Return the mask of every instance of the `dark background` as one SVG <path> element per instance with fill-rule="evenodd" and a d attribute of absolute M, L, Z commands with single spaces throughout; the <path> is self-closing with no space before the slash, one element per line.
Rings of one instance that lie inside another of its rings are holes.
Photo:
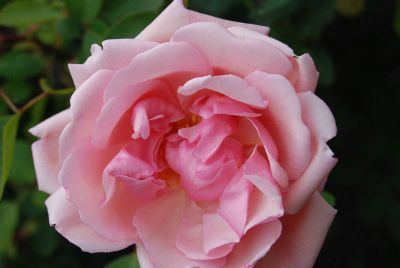
<path fill-rule="evenodd" d="M 310 51 L 321 74 L 317 93 L 331 108 L 337 120 L 338 136 L 329 143 L 340 161 L 327 182 L 327 190 L 335 197 L 338 213 L 315 267 L 398 267 L 398 256 L 400 251 L 400 154 L 398 145 L 400 104 L 400 1 L 378 0 L 189 0 L 189 8 L 223 18 L 267 25 L 272 29 L 270 35 L 288 44 L 298 55 Z M 65 66 L 69 62 L 81 62 L 87 57 L 90 44 L 109 38 L 133 37 L 158 14 L 169 1 L 155 0 L 68 0 L 62 1 L 32 0 L 0 1 L 0 87 L 19 108 L 41 92 L 38 78 L 45 78 L 50 87 L 59 89 L 71 87 L 72 83 Z M 59 92 L 45 97 L 23 113 L 18 129 L 14 160 L 3 199 L 0 203 L 0 267 L 104 267 L 136 267 L 132 248 L 113 254 L 87 254 L 70 244 L 49 227 L 44 202 L 46 195 L 37 191 L 30 150 L 33 139 L 27 132 L 27 128 L 68 106 L 69 92 Z M 1 100 L 0 105 L 0 130 L 12 112 Z"/>

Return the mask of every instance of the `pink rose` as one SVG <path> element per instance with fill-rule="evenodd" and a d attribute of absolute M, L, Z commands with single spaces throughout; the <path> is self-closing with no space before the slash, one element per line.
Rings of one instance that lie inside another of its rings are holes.
<path fill-rule="evenodd" d="M 77 89 L 71 99 L 71 107 L 45 121 L 30 131 L 41 139 L 32 145 L 39 188 L 51 195 L 46 202 L 51 224 L 67 239 L 85 251 L 94 252 L 116 251 L 136 243 L 138 257 L 142 267 L 169 268 L 210 267 L 309 267 L 313 265 L 335 212 L 323 199 L 319 192 L 336 161 L 326 143 L 336 132 L 334 119 L 329 109 L 314 93 L 318 75 L 311 57 L 307 54 L 297 57 L 288 46 L 266 35 L 269 28 L 223 20 L 186 10 L 180 0 L 175 0 L 159 17 L 134 39 L 107 40 L 91 48 L 92 56 L 83 64 L 70 64 L 70 71 Z"/>

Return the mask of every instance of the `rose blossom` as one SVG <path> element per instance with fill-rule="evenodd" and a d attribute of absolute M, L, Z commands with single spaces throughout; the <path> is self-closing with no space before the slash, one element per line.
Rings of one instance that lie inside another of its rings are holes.
<path fill-rule="evenodd" d="M 92 45 L 91 55 L 84 64 L 70 64 L 70 71 L 76 87 L 69 108 L 34 127 L 31 132 L 41 139 L 33 144 L 33 153 L 39 188 L 51 195 L 46 202 L 51 224 L 68 240 L 87 252 L 107 252 L 119 250 L 135 244 L 141 267 L 171 268 L 190 267 L 312 267 L 336 211 L 321 198 L 320 191 L 336 161 L 326 143 L 336 132 L 334 119 L 329 109 L 314 93 L 318 77 L 313 61 L 308 54 L 297 57 L 287 45 L 267 36 L 268 28 L 224 20 L 186 10 L 180 0 L 175 0 L 159 17 L 134 39 L 105 40 L 101 46 Z"/>

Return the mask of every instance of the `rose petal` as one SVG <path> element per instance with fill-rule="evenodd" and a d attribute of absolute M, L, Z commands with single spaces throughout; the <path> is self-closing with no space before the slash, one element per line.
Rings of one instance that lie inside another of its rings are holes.
<path fill-rule="evenodd" d="M 132 39 L 115 39 L 111 40 L 106 40 L 102 42 L 103 49 L 99 46 L 95 44 L 95 49 L 90 57 L 86 61 L 84 64 L 69 64 L 69 69 L 75 85 L 75 87 L 79 87 L 84 82 L 92 75 L 98 71 L 104 69 L 113 70 L 117 70 L 129 64 L 136 55 L 152 48 L 158 44 L 155 42 L 143 41 Z"/>
<path fill-rule="evenodd" d="M 136 56 L 130 64 L 125 67 L 118 70 L 110 82 L 105 92 L 105 99 L 106 101 L 115 96 L 120 94 L 124 89 L 130 85 L 135 85 L 149 80 L 156 79 L 179 73 L 184 74 L 190 77 L 207 75 L 213 73 L 207 61 L 199 51 L 189 44 L 174 42 L 175 43 L 167 42 L 159 45 L 153 48 Z M 169 81 L 174 82 L 173 80 L 180 80 L 175 77 Z"/>
<path fill-rule="evenodd" d="M 317 257 L 332 221 L 337 211 L 329 206 L 319 194 L 315 192 L 311 199 L 307 202 L 306 206 L 295 215 L 289 215 L 282 218 L 283 227 L 282 234 L 269 253 L 261 260 L 257 263 L 256 268 L 273 267 L 279 268 L 296 267 L 312 268 Z"/>
<path fill-rule="evenodd" d="M 136 214 L 133 221 L 143 245 L 147 252 L 148 257 L 152 260 L 154 267 L 162 267 L 166 264 L 171 267 L 200 267 L 215 268 L 223 266 L 223 260 L 196 260 L 187 258 L 184 254 L 177 249 L 175 241 L 184 213 L 189 204 L 189 200 L 184 192 L 176 188 L 175 190 L 161 194 L 158 198 L 148 202 L 143 205 Z"/>
<path fill-rule="evenodd" d="M 303 111 L 303 119 L 311 131 L 313 144 L 313 157 L 309 165 L 303 174 L 291 187 L 285 199 L 285 210 L 287 213 L 294 214 L 299 210 L 311 195 L 315 191 L 328 175 L 338 160 L 333 157 L 333 153 L 325 143 L 336 135 L 336 126 L 334 118 L 331 112 L 325 103 L 315 95 L 309 91 L 303 93 L 299 93 L 299 99 L 300 99 Z"/>
<path fill-rule="evenodd" d="M 288 46 L 280 41 L 263 34 L 238 26 L 228 27 L 228 31 L 235 35 L 236 37 L 241 39 L 256 40 L 260 40 L 279 49 L 282 53 L 289 57 L 295 56 L 294 55 L 293 50 Z"/>
<path fill-rule="evenodd" d="M 265 71 L 269 73 L 280 74 L 284 76 L 288 76 L 292 70 L 292 65 L 289 59 L 278 49 L 271 45 L 259 40 L 245 40 L 237 38 L 226 29 L 218 24 L 209 22 L 198 22 L 200 23 L 191 24 L 182 28 L 175 32 L 171 39 L 174 42 L 184 42 L 194 46 L 204 55 L 212 67 L 218 72 L 222 72 L 237 75 L 243 77 L 257 70 Z"/>
<path fill-rule="evenodd" d="M 166 42 L 174 32 L 175 32 L 180 28 L 186 25 L 197 22 L 206 21 L 210 21 L 217 22 L 225 27 L 236 26 L 240 26 L 246 28 L 265 34 L 269 31 L 268 27 L 225 20 L 214 17 L 189 10 L 185 8 L 183 4 L 183 0 L 174 0 L 159 16 L 136 37 L 136 39 L 157 41 L 160 42 Z"/>
<path fill-rule="evenodd" d="M 142 242 L 137 242 L 136 245 L 136 255 L 137 255 L 140 266 L 141 267 L 150 268 L 154 268 L 154 266 Z"/>
<path fill-rule="evenodd" d="M 242 78 L 229 74 L 227 75 L 212 76 L 198 77 L 194 78 L 185 83 L 183 86 L 178 89 L 178 93 L 187 96 L 193 95 L 200 91 L 204 89 L 208 89 L 224 95 L 234 100 L 259 108 L 266 108 L 267 102 L 262 97 L 259 91 L 255 88 L 248 85 Z"/>
<path fill-rule="evenodd" d="M 269 74 L 257 71 L 244 78 L 249 84 L 258 88 L 264 98 L 268 100 L 269 104 L 268 108 L 264 111 L 265 121 L 268 129 L 278 149 L 279 157 L 279 163 L 287 173 L 290 180 L 294 180 L 299 178 L 309 164 L 311 157 L 311 142 L 310 131 L 304 123 L 302 117 L 302 109 L 297 95 L 293 87 L 287 79 L 279 75 Z"/>
<path fill-rule="evenodd" d="M 60 174 L 60 180 L 68 195 L 68 199 L 77 209 L 82 220 L 92 229 L 98 234 L 112 241 L 129 241 L 133 243 L 137 239 L 135 228 L 132 226 L 131 221 L 135 211 L 140 204 L 134 198 L 127 187 L 121 183 L 117 183 L 114 196 L 105 205 L 101 206 L 104 202 L 105 198 L 105 194 L 101 180 L 103 171 L 116 152 L 110 149 L 106 150 L 99 150 L 92 146 L 90 140 L 85 140 L 75 147 L 64 162 Z"/>
<path fill-rule="evenodd" d="M 314 92 L 316 88 L 318 80 L 319 74 L 310 55 L 308 54 L 304 54 L 295 59 L 294 78 L 295 78 L 293 82 L 294 86 L 298 92 L 306 91 L 310 91 Z"/>
<path fill-rule="evenodd" d="M 251 267 L 269 251 L 271 247 L 280 236 L 281 234 L 282 226 L 279 220 L 274 221 L 262 224 L 250 229 L 237 245 L 229 256 L 227 263 L 224 267 L 228 268 L 247 267 Z M 260 266 L 260 268 L 271 267 L 275 268 L 279 266 L 277 266 L 271 265 L 273 266 Z M 284 259 L 286 256 L 279 256 Z M 290 265 L 285 267 L 291 267 Z"/>
<path fill-rule="evenodd" d="M 58 174 L 60 170 L 60 163 L 58 153 L 58 142 L 62 131 L 70 121 L 70 110 L 66 110 L 55 115 L 29 130 L 33 134 L 41 139 L 32 144 L 32 148 L 33 158 L 38 185 L 39 190 L 49 193 L 55 192 L 60 186 L 58 179 Z"/>
<path fill-rule="evenodd" d="M 108 252 L 120 250 L 125 248 L 133 243 L 132 241 L 112 241 L 100 236 L 82 222 L 77 211 L 71 203 L 67 201 L 67 197 L 64 189 L 61 187 L 46 200 L 46 204 L 48 211 L 50 224 L 55 226 L 56 230 L 66 238 L 70 242 L 78 246 L 84 251 L 92 253 L 101 252 Z"/>
<path fill-rule="evenodd" d="M 92 135 L 95 125 L 97 116 L 98 116 L 103 105 L 103 94 L 107 85 L 114 73 L 114 71 L 106 70 L 100 70 L 93 75 L 87 80 L 75 91 L 70 100 L 71 104 L 70 111 L 71 109 L 72 121 L 65 128 L 60 137 L 60 144 L 59 151 L 61 162 L 65 159 L 74 147 L 82 141 Z"/>

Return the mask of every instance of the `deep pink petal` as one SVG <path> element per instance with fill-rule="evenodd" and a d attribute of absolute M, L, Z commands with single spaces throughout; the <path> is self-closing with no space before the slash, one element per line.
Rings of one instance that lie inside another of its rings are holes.
<path fill-rule="evenodd" d="M 229 268 L 246 267 L 252 267 L 260 259 L 265 256 L 274 244 L 281 234 L 282 226 L 279 220 L 274 221 L 262 224 L 250 229 L 237 245 L 229 256 L 227 263 L 224 267 Z M 260 268 L 273 267 L 280 267 L 272 265 L 273 266 L 260 266 Z M 286 266 L 286 268 L 293 267 L 291 266 Z M 280 258 L 285 258 L 284 254 L 282 257 Z"/>
<path fill-rule="evenodd" d="M 257 71 L 244 78 L 248 83 L 258 88 L 264 98 L 268 100 L 269 104 L 264 113 L 265 120 L 265 124 L 273 139 L 277 146 L 279 155 L 278 159 L 280 164 L 287 173 L 290 180 L 294 180 L 299 178 L 309 164 L 311 157 L 311 142 L 310 131 L 304 123 L 302 117 L 302 110 L 300 102 L 294 88 L 287 79 L 279 75 L 269 74 Z"/>
<path fill-rule="evenodd" d="M 100 150 L 91 145 L 90 140 L 85 140 L 75 147 L 64 162 L 60 174 L 60 180 L 68 195 L 68 199 L 77 209 L 82 220 L 92 229 L 98 234 L 113 241 L 121 241 L 123 240 L 133 242 L 137 239 L 136 231 L 131 222 L 133 215 L 140 204 L 135 199 L 130 193 L 129 189 L 124 185 L 117 181 L 115 193 L 111 199 L 104 205 L 105 195 L 102 183 L 102 179 L 103 171 L 116 152 L 112 149 L 104 150 Z"/>
<path fill-rule="evenodd" d="M 336 135 L 336 126 L 334 118 L 331 112 L 325 103 L 315 95 L 309 91 L 303 93 L 299 93 L 299 97 L 302 107 L 304 121 L 312 133 L 313 157 L 308 167 L 299 179 L 293 183 L 285 199 L 285 211 L 290 214 L 295 213 L 300 209 L 312 194 L 326 178 L 338 160 L 333 155 L 333 153 L 325 143 Z"/>
<path fill-rule="evenodd" d="M 84 64 L 69 64 L 69 69 L 75 85 L 77 88 L 92 75 L 98 71 L 104 69 L 113 70 L 117 70 L 129 64 L 136 55 L 152 48 L 158 44 L 155 42 L 143 41 L 132 39 L 115 39 L 111 40 L 105 40 L 102 44 L 103 48 L 97 45 L 92 45 L 92 56 L 89 57 Z"/>
<path fill-rule="evenodd" d="M 50 225 L 55 225 L 56 230 L 69 241 L 79 247 L 84 251 L 92 253 L 99 252 L 110 252 L 123 249 L 134 243 L 131 241 L 112 241 L 98 235 L 84 223 L 82 222 L 76 209 L 67 199 L 64 189 L 61 187 L 46 200 L 46 204 L 48 211 Z"/>
<path fill-rule="evenodd" d="M 193 23 L 204 21 L 210 21 L 217 22 L 225 27 L 238 26 L 246 28 L 265 34 L 267 33 L 269 29 L 268 27 L 231 21 L 221 19 L 214 17 L 189 10 L 186 9 L 183 4 L 183 0 L 174 0 L 153 22 L 136 37 L 136 39 L 157 41 L 160 42 L 166 42 L 172 35 L 176 31 L 180 28 L 186 25 Z"/>
<path fill-rule="evenodd" d="M 258 90 L 258 89 L 248 85 L 243 79 L 239 77 L 234 75 L 229 74 L 227 75 L 211 76 L 199 77 L 191 79 L 178 89 L 178 93 L 187 96 L 193 95 L 202 90 L 207 89 L 224 95 L 234 100 L 259 108 L 266 108 L 267 102 L 263 98 Z"/>
<path fill-rule="evenodd" d="M 217 23 L 207 22 L 202 22 L 189 25 L 184 27 L 179 30 L 172 36 L 171 40 L 175 42 L 184 42 L 194 46 L 203 54 L 214 69 L 218 72 L 233 74 L 243 77 L 257 70 L 275 74 L 280 74 L 284 76 L 288 76 L 292 70 L 292 65 L 289 59 L 277 48 L 265 42 L 258 40 L 245 40 L 237 38 L 226 29 Z"/>
<path fill-rule="evenodd" d="M 257 263 L 256 268 L 273 267 L 279 268 L 296 267 L 309 268 L 313 267 L 315 261 L 319 253 L 327 232 L 337 211 L 328 205 L 319 193 L 315 193 L 312 197 L 297 215 L 288 215 L 282 218 L 283 227 L 281 236 L 272 248 L 270 252 L 261 260 Z"/>
<path fill-rule="evenodd" d="M 58 174 L 60 170 L 60 162 L 58 154 L 59 140 L 62 131 L 71 120 L 70 111 L 66 110 L 59 113 L 44 121 L 38 125 L 30 129 L 30 132 L 41 139 L 32 144 L 32 148 L 33 158 L 38 185 L 39 190 L 49 193 L 55 192 L 60 186 L 58 179 Z"/>

